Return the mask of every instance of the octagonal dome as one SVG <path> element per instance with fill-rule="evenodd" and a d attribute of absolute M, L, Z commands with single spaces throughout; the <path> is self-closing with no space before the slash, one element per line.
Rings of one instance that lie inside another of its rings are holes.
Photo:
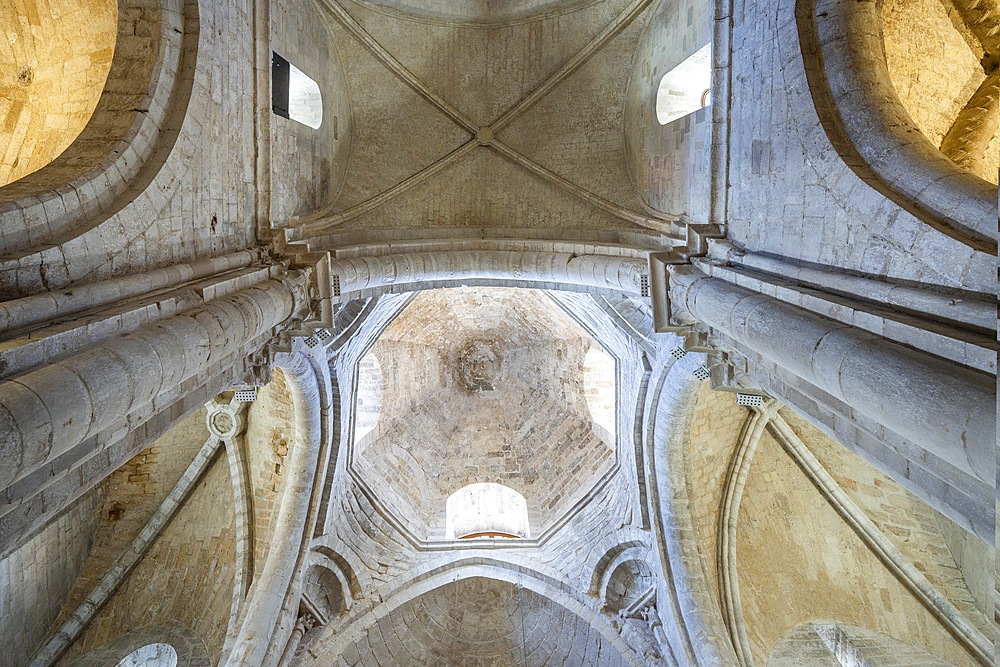
<path fill-rule="evenodd" d="M 500 288 L 437 289 L 419 294 L 393 321 L 358 365 L 357 417 L 351 465 L 379 501 L 419 540 L 445 539 L 447 498 L 470 484 L 491 483 L 505 486 L 525 497 L 531 536 L 538 536 L 562 516 L 611 469 L 615 461 L 615 362 L 594 339 L 540 290 Z"/>

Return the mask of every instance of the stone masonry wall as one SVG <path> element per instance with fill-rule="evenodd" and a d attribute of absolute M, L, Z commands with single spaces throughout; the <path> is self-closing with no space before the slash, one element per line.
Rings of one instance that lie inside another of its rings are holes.
<path fill-rule="evenodd" d="M 978 664 L 945 629 L 873 555 L 769 434 L 763 433 L 745 489 L 737 535 L 737 562 L 743 615 L 755 662 L 763 664 L 778 640 L 802 622 L 819 618 L 857 625 L 890 636 L 923 649 L 957 666 Z"/>
<path fill-rule="evenodd" d="M 646 204 L 654 209 L 697 223 L 707 223 L 709 214 L 711 119 L 710 107 L 665 125 L 659 123 L 656 116 L 657 91 L 662 77 L 704 45 L 712 42 L 714 4 L 709 0 L 667 0 L 660 3 L 651 18 L 636 53 L 626 101 L 625 129 L 630 172 Z"/>
<path fill-rule="evenodd" d="M 0 187 L 43 167 L 66 149 L 80 133 L 91 117 L 108 76 L 115 47 L 118 18 L 117 2 L 110 0 L 28 0 L 0 5 L 0 24 L 5 26 L 5 48 L 0 51 Z"/>
<path fill-rule="evenodd" d="M 62 605 L 76 581 L 94 541 L 94 535 L 97 528 L 97 510 L 101 504 L 101 489 L 96 488 L 81 498 L 59 517 L 50 523 L 19 549 L 0 561 L 0 667 L 20 667 L 28 663 L 32 655 L 47 638 Z"/>
<path fill-rule="evenodd" d="M 717 560 L 719 515 L 728 469 L 748 413 L 747 409 L 737 405 L 733 393 L 710 390 L 709 381 L 704 381 L 698 391 L 695 411 L 691 418 L 689 435 L 685 443 L 687 490 L 692 523 L 697 534 L 698 549 L 705 578 L 711 586 L 713 595 L 718 600 L 718 573 Z"/>
<path fill-rule="evenodd" d="M 64 666 L 89 651 L 143 626 L 175 624 L 192 629 L 206 645 L 213 662 L 218 659 L 226 631 L 232 598 L 236 558 L 235 516 L 229 470 L 224 456 L 221 452 L 177 514 L 153 543 L 141 561 L 58 663 Z"/>
<path fill-rule="evenodd" d="M 202 1 L 198 3 L 200 32 L 192 96 L 174 148 L 151 184 L 132 203 L 94 229 L 60 246 L 20 259 L 0 263 L 0 288 L 7 298 L 176 264 L 245 248 L 254 243 L 254 173 L 253 106 L 247 100 L 253 100 L 251 0 Z"/>
<path fill-rule="evenodd" d="M 862 181 L 844 164 L 820 125 L 805 77 L 792 0 L 736 1 L 734 7 L 733 60 L 732 83 L 733 99 L 729 173 L 730 191 L 728 226 L 731 239 L 751 249 L 896 279 L 911 280 L 949 287 L 960 287 L 987 293 L 994 291 L 994 259 L 985 253 L 978 253 L 934 230 L 896 207 Z"/>
<path fill-rule="evenodd" d="M 255 571 L 261 567 L 269 549 L 278 507 L 277 502 L 281 495 L 284 472 L 283 465 L 294 436 L 292 413 L 293 407 L 284 374 L 276 368 L 270 383 L 259 389 L 257 401 L 250 405 L 247 415 L 247 426 L 244 438 L 249 462 L 254 523 L 253 530 Z"/>
<path fill-rule="evenodd" d="M 208 437 L 204 409 L 196 411 L 112 474 L 100 485 L 99 492 L 102 502 L 95 510 L 96 528 L 93 547 L 70 594 L 65 599 L 59 618 L 59 623 L 63 622 L 83 601 L 100 579 L 104 575 L 138 535 L 179 480 Z"/>
<path fill-rule="evenodd" d="M 278 224 L 286 222 L 292 216 L 316 210 L 329 202 L 340 192 L 347 163 L 351 134 L 351 115 L 347 89 L 337 45 L 328 27 L 328 18 L 316 3 L 305 3 L 294 0 L 278 0 L 270 3 L 271 35 L 271 48 L 316 82 L 319 86 L 323 102 L 323 119 L 321 127 L 315 130 L 295 121 L 270 114 L 271 164 L 271 221 Z M 270 100 L 261 103 L 270 108 Z"/>
<path fill-rule="evenodd" d="M 820 459 L 848 495 L 928 579 L 939 591 L 952 601 L 961 612 L 989 637 L 994 631 L 988 619 L 991 580 L 984 581 L 981 575 L 969 582 L 953 556 L 942 528 L 942 522 L 950 522 L 862 459 L 846 449 L 791 411 L 783 410 L 783 416 L 815 456 Z M 983 570 L 993 570 L 990 546 L 970 536 L 970 541 L 964 543 L 971 563 L 975 563 Z"/>

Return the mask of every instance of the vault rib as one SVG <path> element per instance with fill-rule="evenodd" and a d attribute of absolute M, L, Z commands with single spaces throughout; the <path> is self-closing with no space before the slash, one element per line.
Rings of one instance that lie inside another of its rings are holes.
<path fill-rule="evenodd" d="M 544 80 L 539 86 L 518 101 L 499 117 L 490 127 L 495 135 L 542 99 L 560 83 L 574 73 L 596 53 L 632 23 L 650 4 L 652 0 L 636 0 L 632 5 L 619 15 L 557 71 Z"/>
<path fill-rule="evenodd" d="M 664 220 L 658 220 L 641 215 L 618 205 L 592 192 L 540 165 L 517 151 L 494 139 L 490 144 L 497 152 L 519 166 L 549 183 L 558 187 L 597 208 L 623 220 L 662 233 L 671 233 L 671 222 Z"/>
<path fill-rule="evenodd" d="M 292 237 L 296 239 L 307 238 L 314 234 L 321 233 L 372 211 L 401 195 L 432 177 L 468 153 L 478 145 L 475 141 L 469 141 L 388 189 L 358 204 L 338 213 L 313 220 L 301 225 L 298 229 L 293 230 Z"/>
<path fill-rule="evenodd" d="M 475 137 L 478 128 L 462 114 L 420 80 L 394 56 L 389 52 L 335 0 L 321 0 L 321 4 L 331 12 L 338 22 L 366 47 L 374 56 L 420 96 L 437 108 L 455 123 Z"/>
<path fill-rule="evenodd" d="M 341 25 L 357 39 L 381 62 L 413 90 L 475 138 L 383 192 L 339 213 L 328 215 L 328 209 L 306 219 L 292 219 L 290 237 L 294 240 L 305 239 L 372 211 L 435 175 L 478 145 L 491 147 L 509 160 L 535 175 L 601 210 L 627 222 L 662 233 L 671 233 L 671 222 L 636 213 L 614 203 L 546 168 L 496 139 L 496 134 L 533 106 L 564 80 L 579 69 L 596 53 L 632 23 L 650 4 L 652 0 L 636 0 L 558 70 L 507 110 L 489 127 L 479 128 L 420 80 L 389 52 L 335 0 L 322 0 L 322 6 L 326 7 Z"/>

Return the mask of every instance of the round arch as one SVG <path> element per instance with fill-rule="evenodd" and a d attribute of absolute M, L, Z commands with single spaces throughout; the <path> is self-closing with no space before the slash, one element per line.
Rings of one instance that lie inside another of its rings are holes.
<path fill-rule="evenodd" d="M 459 250 L 337 258 L 331 262 L 331 274 L 339 278 L 340 287 L 339 300 L 343 301 L 392 293 L 415 291 L 445 287 L 480 286 L 529 287 L 533 288 L 620 294 L 643 295 L 642 276 L 648 275 L 648 265 L 645 257 L 605 254 L 498 250 L 464 251 Z"/>
<path fill-rule="evenodd" d="M 706 360 L 704 354 L 690 352 L 678 360 L 669 357 L 654 369 L 647 398 L 643 445 L 649 465 L 649 485 L 656 545 L 669 601 L 664 602 L 664 615 L 672 615 L 676 621 L 677 633 L 669 638 L 692 664 L 738 664 L 733 648 L 725 639 L 728 634 L 712 589 L 703 572 L 695 564 L 699 562 L 698 543 L 689 508 L 683 461 L 683 440 L 694 411 L 696 394 L 701 382 L 692 372 Z"/>
<path fill-rule="evenodd" d="M 47 164 L 0 189 L 0 226 L 6 235 L 0 261 L 19 259 L 68 241 L 98 226 L 136 199 L 157 178 L 177 142 L 188 108 L 193 88 L 199 36 L 199 4 L 191 0 L 167 0 L 154 10 L 137 0 L 117 0 L 117 42 L 130 48 L 115 48 L 105 82 L 92 113 L 77 137 Z M 158 185 L 162 192 L 178 182 L 182 174 L 165 173 Z M 141 29 L 136 24 L 135 15 L 143 16 Z"/>
<path fill-rule="evenodd" d="M 303 664 L 319 665 L 326 664 L 381 619 L 422 596 L 459 581 L 476 578 L 495 580 L 524 588 L 557 604 L 587 623 L 622 656 L 624 663 L 636 667 L 643 667 L 643 661 L 622 639 L 617 630 L 598 613 L 572 594 L 568 588 L 557 580 L 525 566 L 495 559 L 476 557 L 468 557 L 416 575 L 393 590 L 374 611 L 357 617 L 351 625 L 343 628 L 337 634 L 327 633 L 313 645 L 310 655 L 316 656 Z"/>
<path fill-rule="evenodd" d="M 209 667 L 212 663 L 206 645 L 194 631 L 186 627 L 178 625 L 165 625 L 163 626 L 149 626 L 137 629 L 90 651 L 82 657 L 71 663 L 73 667 L 105 667 L 109 665 L 117 665 L 137 651 L 152 644 L 165 644 L 170 646 L 176 655 L 176 667 Z"/>

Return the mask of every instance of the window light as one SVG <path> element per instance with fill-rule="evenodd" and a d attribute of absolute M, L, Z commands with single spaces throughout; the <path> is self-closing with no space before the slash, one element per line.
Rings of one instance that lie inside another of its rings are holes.
<path fill-rule="evenodd" d="M 446 500 L 446 539 L 463 539 L 488 537 L 529 538 L 529 531 L 526 500 L 520 493 L 508 487 L 494 483 L 474 483 L 455 492 Z"/>
<path fill-rule="evenodd" d="M 322 123 L 322 98 L 319 85 L 300 70 L 276 53 L 272 52 L 272 109 L 275 114 L 301 123 L 313 129 L 318 129 Z"/>
<path fill-rule="evenodd" d="M 662 125 L 675 121 L 710 105 L 711 101 L 712 67 L 712 44 L 708 43 L 663 76 L 658 87 L 656 99 L 656 113 L 658 122 Z"/>

